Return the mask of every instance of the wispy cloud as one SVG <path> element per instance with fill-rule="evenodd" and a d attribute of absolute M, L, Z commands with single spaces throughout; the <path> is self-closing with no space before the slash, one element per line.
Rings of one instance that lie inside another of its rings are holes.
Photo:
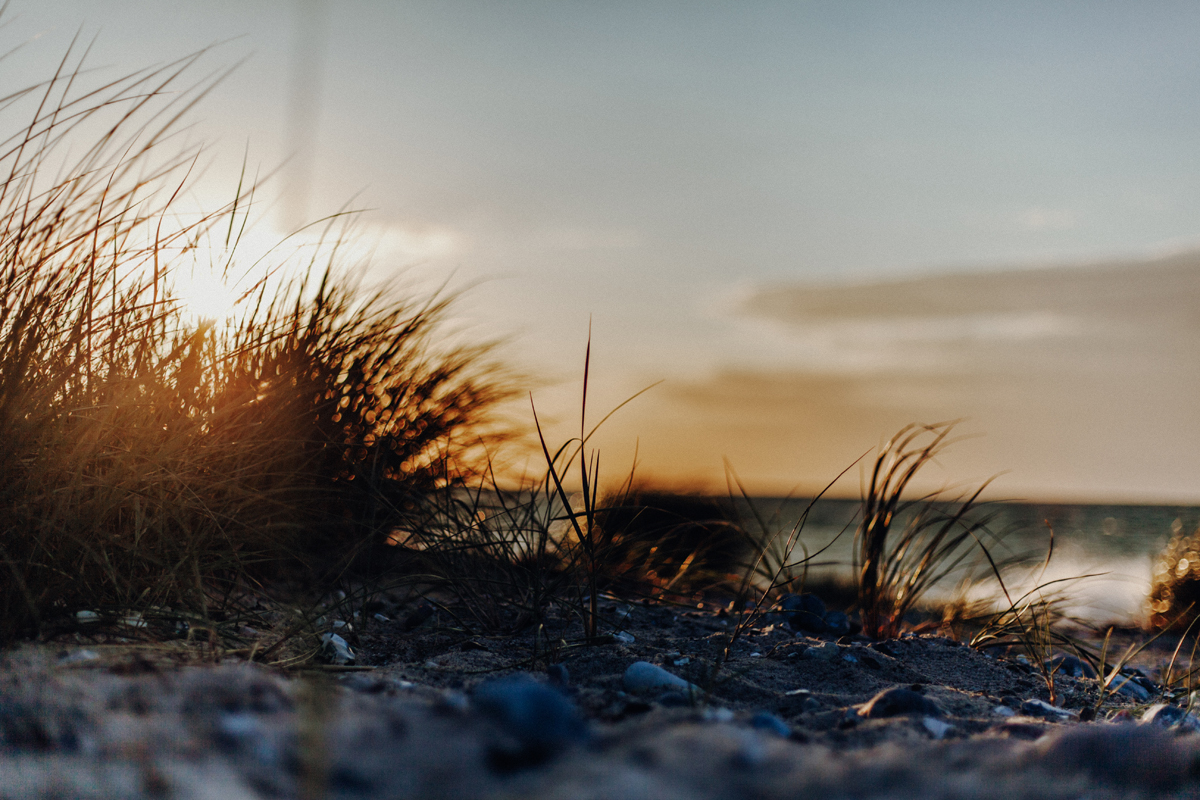
<path fill-rule="evenodd" d="M 1032 230 L 1069 230 L 1077 227 L 1078 219 L 1076 212 L 1067 208 L 1060 208 L 1036 206 L 1025 210 L 1016 217 L 1016 222 L 1020 227 Z"/>

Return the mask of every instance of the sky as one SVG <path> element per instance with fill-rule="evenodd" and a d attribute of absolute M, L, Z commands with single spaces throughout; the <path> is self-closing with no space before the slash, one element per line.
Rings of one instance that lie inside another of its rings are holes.
<path fill-rule="evenodd" d="M 858 460 L 906 423 L 959 419 L 963 435 L 928 480 L 966 485 L 996 475 L 995 497 L 1108 502 L 1200 503 L 1200 312 L 1200 48 L 1200 7 L 1192 3 L 1014 2 L 453 2 L 377 0 L 12 0 L 0 49 L 24 45 L 0 66 L 0 86 L 11 89 L 45 80 L 76 33 L 93 44 L 86 63 L 113 77 L 213 45 L 195 75 L 240 64 L 190 116 L 186 137 L 206 143 L 207 168 L 194 189 L 198 201 L 219 204 L 233 196 L 243 158 L 270 178 L 260 194 L 260 237 L 281 237 L 305 222 L 347 207 L 360 208 L 363 235 L 378 244 L 372 273 L 464 288 L 453 322 L 464 335 L 504 339 L 504 356 L 527 372 L 538 413 L 564 438 L 576 424 L 589 328 L 592 352 L 588 407 L 592 421 L 644 387 L 657 384 L 609 419 L 597 440 L 609 478 L 623 478 L 636 460 L 638 476 L 675 487 L 724 492 L 729 468 L 756 494 L 812 493 L 850 467 L 836 494 L 859 492 Z"/>

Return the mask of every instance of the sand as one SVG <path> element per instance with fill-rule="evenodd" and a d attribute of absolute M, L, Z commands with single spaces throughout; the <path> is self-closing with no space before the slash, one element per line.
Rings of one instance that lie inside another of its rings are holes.
<path fill-rule="evenodd" d="M 442 611 L 409 632 L 401 622 L 378 623 L 357 638 L 355 667 L 286 672 L 230 658 L 196 664 L 160 648 L 64 642 L 25 645 L 5 654 L 0 681 L 0 798 L 43 796 L 94 798 L 322 797 L 339 798 L 671 798 L 914 797 L 944 798 L 1193 797 L 1200 793 L 1200 735 L 1139 720 L 1150 701 L 1118 695 L 1103 699 L 1097 681 L 1056 675 L 1055 710 L 1045 680 L 1035 668 L 1012 657 L 993 657 L 945 636 L 908 636 L 885 641 L 797 634 L 780 618 L 766 615 L 735 644 L 728 660 L 718 664 L 734 618 L 714 611 L 605 601 L 605 631 L 627 633 L 602 644 L 533 649 L 533 635 L 473 636 Z M 570 680 L 557 691 L 582 718 L 578 735 L 543 709 L 524 720 L 490 711 L 474 695 L 480 684 L 520 672 L 549 686 L 548 664 L 564 665 Z M 629 693 L 622 678 L 630 663 L 654 663 L 705 689 L 697 698 Z M 890 688 L 920 699 L 912 712 L 872 718 L 863 710 L 873 697 Z M 550 632 L 577 639 L 577 626 L 558 631 Z"/>

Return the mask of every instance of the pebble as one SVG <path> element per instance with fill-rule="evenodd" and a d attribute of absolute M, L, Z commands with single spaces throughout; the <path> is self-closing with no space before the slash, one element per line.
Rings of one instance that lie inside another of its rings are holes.
<path fill-rule="evenodd" d="M 453 690 L 448 690 L 441 695 L 437 700 L 437 704 L 439 708 L 458 713 L 466 713 L 470 708 L 470 700 L 461 692 Z"/>
<path fill-rule="evenodd" d="M 731 709 L 725 708 L 710 708 L 705 709 L 702 716 L 705 721 L 721 723 L 727 723 L 733 721 L 735 714 Z"/>
<path fill-rule="evenodd" d="M 810 659 L 829 661 L 836 659 L 840 653 L 839 646 L 832 642 L 826 642 L 816 646 L 807 647 L 803 652 L 803 658 Z"/>
<path fill-rule="evenodd" d="M 257 715 L 244 712 L 223 713 L 218 719 L 212 734 L 213 743 L 220 750 L 229 754 L 245 752 L 261 764 L 273 764 L 278 760 L 279 754 L 278 750 L 266 736 L 264 725 Z"/>
<path fill-rule="evenodd" d="M 792 629 L 817 633 L 823 633 L 826 629 L 825 618 L 826 610 L 824 603 L 817 595 L 810 593 L 785 595 L 780 602 L 780 607 L 786 612 L 791 612 L 787 619 Z"/>
<path fill-rule="evenodd" d="M 406 617 L 402 624 L 402 629 L 406 632 L 412 631 L 430 619 L 434 615 L 435 608 L 431 603 L 423 602 Z"/>
<path fill-rule="evenodd" d="M 377 694 L 385 692 L 389 686 L 388 682 L 373 676 L 357 673 L 353 673 L 342 677 L 340 683 L 353 691 L 366 694 Z"/>
<path fill-rule="evenodd" d="M 94 651 L 87 649 L 81 649 L 73 652 L 65 652 L 58 658 L 58 663 L 64 665 L 68 664 L 81 663 L 100 659 L 100 655 Z"/>
<path fill-rule="evenodd" d="M 560 663 L 548 665 L 546 672 L 551 684 L 560 687 L 567 687 L 570 683 L 570 679 L 569 672 L 566 666 Z"/>
<path fill-rule="evenodd" d="M 675 708 L 693 706 L 693 701 L 690 695 L 677 691 L 668 691 L 655 698 L 655 702 L 664 707 L 669 708 Z"/>
<path fill-rule="evenodd" d="M 1140 720 L 1142 724 L 1150 724 L 1173 729 L 1191 732 L 1200 731 L 1200 719 L 1196 715 L 1178 707 L 1162 703 L 1151 706 L 1144 712 Z"/>
<path fill-rule="evenodd" d="M 922 719 L 922 726 L 937 740 L 944 739 L 948 732 L 952 729 L 952 725 L 930 716 L 927 716 Z"/>
<path fill-rule="evenodd" d="M 858 716 L 868 718 L 883 718 L 902 715 L 915 714 L 937 717 L 943 715 L 940 707 L 933 701 L 921 694 L 910 689 L 898 688 L 891 688 L 880 692 L 858 710 Z"/>
<path fill-rule="evenodd" d="M 90 624 L 99 622 L 102 618 L 98 612 L 90 610 L 82 610 L 76 612 L 75 617 L 78 623 L 83 624 Z"/>
<path fill-rule="evenodd" d="M 391 622 L 391 619 L 385 615 L 381 613 L 376 613 L 372 616 L 375 620 L 381 623 L 387 623 Z"/>
<path fill-rule="evenodd" d="M 637 661 L 630 665 L 626 670 L 623 677 L 623 684 L 626 690 L 632 693 L 647 693 L 661 691 L 679 691 L 693 696 L 701 694 L 702 690 L 685 680 L 657 666 L 644 661 Z"/>
<path fill-rule="evenodd" d="M 1116 692 L 1127 696 L 1138 702 L 1148 702 L 1152 697 L 1152 691 L 1143 684 L 1144 678 L 1139 680 L 1140 676 L 1123 673 L 1113 678 L 1110 684 L 1110 689 Z"/>
<path fill-rule="evenodd" d="M 761 711 L 751 717 L 749 723 L 752 728 L 774 734 L 782 738 L 789 738 L 792 732 L 790 727 L 782 720 L 777 716 L 769 712 Z"/>
<path fill-rule="evenodd" d="M 614 641 L 632 645 L 637 639 L 631 634 L 625 631 L 617 631 L 612 637 Z"/>
<path fill-rule="evenodd" d="M 1020 708 L 1021 713 L 1027 716 L 1038 717 L 1045 719 L 1062 721 L 1077 716 L 1073 712 L 1057 707 L 1039 699 L 1029 699 L 1021 703 Z"/>
<path fill-rule="evenodd" d="M 852 626 L 848 615 L 841 611 L 831 611 L 826 613 L 823 619 L 825 626 L 825 632 L 831 635 L 838 636 L 843 636 L 850 633 Z"/>
<path fill-rule="evenodd" d="M 1075 656 L 1060 654 L 1044 661 L 1045 666 L 1059 674 L 1079 678 L 1096 678 L 1097 674 L 1092 665 Z"/>
<path fill-rule="evenodd" d="M 321 650 L 324 657 L 331 663 L 338 665 L 353 665 L 355 661 L 355 656 L 348 644 L 341 636 L 333 633 L 326 633 L 321 636 L 322 642 Z"/>
<path fill-rule="evenodd" d="M 1086 772 L 1099 779 L 1136 788 L 1140 796 L 1154 796 L 1153 792 L 1173 789 L 1188 780 L 1194 763 L 1191 750 L 1179 744 L 1179 740 L 1170 733 L 1154 726 L 1098 724 L 1065 727 L 1058 733 L 1043 737 L 1038 743 L 1044 762 L 1055 773 Z"/>
<path fill-rule="evenodd" d="M 536 680 L 526 672 L 482 683 L 473 692 L 473 702 L 480 712 L 494 721 L 499 727 L 518 741 L 523 754 L 537 758 L 553 755 L 589 738 L 589 731 L 585 721 L 571 701 L 560 692 Z"/>

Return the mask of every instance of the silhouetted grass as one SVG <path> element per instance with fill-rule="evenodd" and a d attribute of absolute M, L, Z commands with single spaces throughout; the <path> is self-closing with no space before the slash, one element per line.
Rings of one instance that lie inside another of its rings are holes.
<path fill-rule="evenodd" d="M 287 576 L 312 583 L 331 579 L 348 568 L 377 569 L 391 530 L 422 512 L 421 500 L 438 488 L 455 484 L 479 465 L 475 448 L 498 435 L 487 414 L 508 392 L 486 348 L 446 348 L 438 339 L 447 298 L 397 299 L 383 292 L 365 295 L 338 270 L 336 246 L 323 264 L 304 263 L 308 276 L 271 290 L 264 281 L 247 291 L 237 317 L 226 325 L 191 324 L 172 294 L 172 275 L 204 241 L 224 236 L 224 256 L 232 259 L 250 191 L 241 191 L 228 206 L 189 222 L 177 209 L 197 154 L 163 155 L 177 122 L 210 84 L 175 90 L 196 57 L 86 90 L 79 60 L 69 51 L 57 75 L 39 87 L 0 101 L 0 110 L 33 107 L 33 115 L 0 149 L 0 588 L 0 640 L 74 625 L 77 611 L 99 611 L 102 621 L 138 610 L 191 620 L 191 631 L 235 618 L 245 590 L 261 578 Z"/>
<path fill-rule="evenodd" d="M 1191 627 L 1197 618 L 1194 610 L 1200 606 L 1200 531 L 1185 536 L 1182 531 L 1172 537 L 1159 557 L 1155 567 L 1150 597 L 1151 627 L 1160 630 L 1174 628 L 1178 630 Z"/>
<path fill-rule="evenodd" d="M 492 446 L 506 437 L 492 412 L 511 394 L 511 382 L 491 358 L 491 347 L 444 345 L 441 326 L 451 299 L 441 295 L 407 298 L 388 291 L 363 292 L 339 263 L 340 217 L 325 221 L 327 248 L 300 268 L 293 281 L 261 281 L 245 290 L 234 318 L 218 325 L 191 322 L 172 290 L 173 275 L 204 246 L 232 265 L 254 189 L 241 187 L 228 206 L 190 219 L 177 210 L 198 154 L 165 151 L 177 123 L 212 84 L 175 91 L 197 57 L 84 90 L 80 62 L 68 53 L 58 74 L 41 86 L 0 101 L 0 112 L 29 107 L 33 114 L 0 151 L 0 640 L 100 625 L 151 638 L 184 635 L 238 648 L 243 625 L 283 626 L 277 638 L 245 649 L 277 655 L 288 637 L 315 630 L 316 606 L 266 613 L 260 600 L 284 581 L 316 591 L 353 574 L 360 588 L 345 604 L 361 604 L 384 577 L 448 600 L 442 605 L 464 625 L 502 633 L 536 627 L 549 660 L 571 619 L 582 620 L 585 642 L 600 635 L 598 600 L 602 592 L 674 602 L 714 589 L 738 597 L 737 637 L 782 592 L 802 587 L 811 557 L 801 538 L 807 512 L 787 531 L 756 518 L 764 536 L 753 539 L 727 507 L 635 488 L 632 474 L 619 490 L 601 494 L 598 454 L 587 447 L 598 426 L 587 427 L 587 360 L 579 436 L 553 450 L 538 431 L 546 471 L 513 490 L 492 472 Z M 958 568 L 975 543 L 997 570 L 981 540 L 988 520 L 973 515 L 981 490 L 949 502 L 937 494 L 907 499 L 910 480 L 944 446 L 952 424 L 906 427 L 877 455 L 857 539 L 858 609 L 869 636 L 893 635 L 926 590 Z"/>
<path fill-rule="evenodd" d="M 983 540 L 991 516 L 976 514 L 977 503 L 986 483 L 968 495 L 947 499 L 940 491 L 909 499 L 907 493 L 914 476 L 941 452 L 955 423 L 908 425 L 900 431 L 879 450 L 864 493 L 862 519 L 856 537 L 856 567 L 859 590 L 858 606 L 864 634 L 874 637 L 897 636 L 905 616 L 932 586 L 953 573 L 973 551 L 982 553 L 996 567 Z"/>

